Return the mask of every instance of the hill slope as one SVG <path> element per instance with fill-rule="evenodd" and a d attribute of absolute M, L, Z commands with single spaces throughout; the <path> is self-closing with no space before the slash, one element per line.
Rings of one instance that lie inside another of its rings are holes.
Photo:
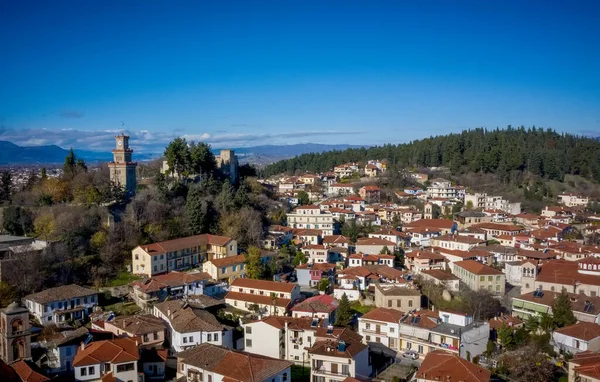
<path fill-rule="evenodd" d="M 387 159 L 392 167 L 421 166 L 431 167 L 440 166 L 449 167 L 453 173 L 472 172 L 496 173 L 500 178 L 507 177 L 511 171 L 529 171 L 544 178 L 562 181 L 565 174 L 579 175 L 600 181 L 600 142 L 595 139 L 557 133 L 553 130 L 516 128 L 509 128 L 501 130 L 474 129 L 455 134 L 432 137 L 403 144 L 379 146 L 328 152 L 319 154 L 305 154 L 267 166 L 264 170 L 264 175 L 269 176 L 284 172 L 291 173 L 297 170 L 319 172 L 329 170 L 335 165 L 347 162 L 364 162 L 370 159 Z"/>

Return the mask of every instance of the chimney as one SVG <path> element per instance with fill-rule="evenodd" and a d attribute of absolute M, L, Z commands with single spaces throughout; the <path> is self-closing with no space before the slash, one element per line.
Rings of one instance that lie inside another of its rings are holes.
<path fill-rule="evenodd" d="M 167 311 L 167 315 L 170 319 L 171 317 L 171 311 L 169 308 Z"/>
<path fill-rule="evenodd" d="M 81 342 L 80 346 L 82 351 L 85 349 L 85 345 L 84 342 Z"/>

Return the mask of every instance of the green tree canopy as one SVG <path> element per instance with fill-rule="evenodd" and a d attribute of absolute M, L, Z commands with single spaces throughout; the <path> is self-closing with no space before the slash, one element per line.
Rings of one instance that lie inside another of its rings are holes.
<path fill-rule="evenodd" d="M 577 322 L 572 310 L 569 295 L 564 291 L 556 297 L 553 302 L 552 307 L 552 314 L 554 325 L 559 328 L 571 325 Z"/>
<path fill-rule="evenodd" d="M 335 325 L 338 326 L 349 327 L 353 316 L 353 314 L 349 300 L 346 294 L 344 293 L 341 298 L 336 312 L 336 316 Z"/>
<path fill-rule="evenodd" d="M 265 267 L 261 260 L 261 256 L 262 257 L 260 248 L 251 246 L 245 255 L 245 273 L 247 278 L 254 279 L 261 279 L 265 271 Z"/>

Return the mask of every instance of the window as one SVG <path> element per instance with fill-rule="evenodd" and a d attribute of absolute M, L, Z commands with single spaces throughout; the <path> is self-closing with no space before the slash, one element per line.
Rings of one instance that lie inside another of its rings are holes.
<path fill-rule="evenodd" d="M 370 328 L 370 323 L 366 323 L 365 325 L 365 329 L 369 330 Z"/>
<path fill-rule="evenodd" d="M 153 338 L 154 340 L 158 340 L 159 339 L 159 335 L 158 332 L 154 332 L 153 334 Z"/>
<path fill-rule="evenodd" d="M 86 376 L 87 374 L 87 369 L 84 367 L 83 366 L 80 370 L 80 375 L 82 376 Z"/>
<path fill-rule="evenodd" d="M 183 343 L 187 343 L 187 337 L 183 337 Z"/>
<path fill-rule="evenodd" d="M 367 341 L 370 341 L 371 337 L 370 339 L 370 336 L 367 335 L 366 338 Z"/>
<path fill-rule="evenodd" d="M 235 272 L 236 272 L 237 268 L 237 266 L 235 265 L 232 266 L 232 271 Z"/>
<path fill-rule="evenodd" d="M 413 307 L 413 301 L 411 300 L 408 301 L 408 305 L 409 309 L 411 307 Z"/>
<path fill-rule="evenodd" d="M 246 326 L 245 331 L 246 334 L 252 334 L 252 327 L 250 326 Z"/>
<path fill-rule="evenodd" d="M 214 341 L 217 342 L 218 340 L 218 335 L 219 337 L 218 333 L 215 333 L 214 336 Z"/>
<path fill-rule="evenodd" d="M 246 339 L 246 347 L 252 347 L 252 339 Z"/>
<path fill-rule="evenodd" d="M 212 335 L 213 334 L 209 333 L 207 335 L 207 341 L 211 342 L 212 340 Z"/>
<path fill-rule="evenodd" d="M 423 353 L 424 350 L 422 345 L 418 345 L 418 353 L 424 354 Z"/>
<path fill-rule="evenodd" d="M 388 300 L 388 307 L 392 307 L 392 303 L 393 301 L 392 300 Z"/>
<path fill-rule="evenodd" d="M 137 254 L 135 254 L 135 260 L 139 260 L 139 255 Z"/>
<path fill-rule="evenodd" d="M 129 363 L 125 364 L 117 365 L 117 371 L 118 373 L 121 372 L 131 371 L 135 369 L 135 363 Z"/>
<path fill-rule="evenodd" d="M 389 333 L 394 333 L 394 330 L 396 330 L 392 327 L 389 328 Z"/>
<path fill-rule="evenodd" d="M 221 271 L 221 273 L 226 273 L 226 267 L 223 267 Z"/>
<path fill-rule="evenodd" d="M 72 354 L 72 348 L 69 346 L 67 346 L 66 349 L 66 356 L 71 356 Z"/>
<path fill-rule="evenodd" d="M 164 256 L 162 253 L 160 256 L 161 261 L 163 258 L 164 260 Z"/>
<path fill-rule="evenodd" d="M 193 341 L 193 336 L 189 336 L 188 340 L 191 344 Z"/>
<path fill-rule="evenodd" d="M 208 375 L 208 382 L 212 382 L 213 378 L 212 380 L 212 375 Z"/>
<path fill-rule="evenodd" d="M 481 282 L 485 281 L 485 276 L 480 276 L 480 280 Z"/>
<path fill-rule="evenodd" d="M 591 297 L 596 297 L 597 294 L 596 291 L 591 291 L 590 293 Z"/>
<path fill-rule="evenodd" d="M 493 276 L 488 276 L 488 281 L 491 282 L 493 281 Z"/>
<path fill-rule="evenodd" d="M 282 378 L 282 382 L 283 380 L 284 382 L 288 380 L 288 374 L 286 373 L 284 373 Z"/>
<path fill-rule="evenodd" d="M 500 282 L 500 276 L 496 276 L 496 282 Z"/>
<path fill-rule="evenodd" d="M 94 373 L 94 368 L 95 367 L 92 366 L 88 367 L 88 373 L 89 375 L 93 375 Z"/>
<path fill-rule="evenodd" d="M 401 300 L 399 299 L 397 300 L 396 301 L 396 305 L 397 307 L 401 307 L 402 303 L 401 305 Z"/>

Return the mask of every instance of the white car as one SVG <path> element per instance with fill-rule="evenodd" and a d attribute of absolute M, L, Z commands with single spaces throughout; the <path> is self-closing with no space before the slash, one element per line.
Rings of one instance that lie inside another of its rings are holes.
<path fill-rule="evenodd" d="M 410 358 L 414 360 L 418 359 L 419 358 L 419 354 L 415 351 L 413 350 L 409 350 L 405 352 L 404 352 L 402 356 L 406 358 Z"/>

